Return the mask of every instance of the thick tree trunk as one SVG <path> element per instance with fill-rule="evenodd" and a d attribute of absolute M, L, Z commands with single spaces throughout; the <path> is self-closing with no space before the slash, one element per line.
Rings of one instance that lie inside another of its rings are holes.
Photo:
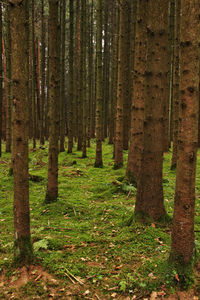
<path fill-rule="evenodd" d="M 199 52 L 200 30 L 199 16 L 200 12 L 200 4 L 198 0 L 181 0 L 182 7 L 181 22 L 180 51 L 180 130 L 178 140 L 178 158 L 176 184 L 174 212 L 172 233 L 171 254 L 172 261 L 176 263 L 177 270 L 181 276 L 179 278 L 184 280 L 188 276 L 192 276 L 187 274 L 188 270 L 188 265 L 192 265 L 192 258 L 194 254 L 194 218 L 195 196 L 196 155 L 197 151 L 198 137 L 198 119 L 199 101 L 198 97 L 199 87 Z"/>
<path fill-rule="evenodd" d="M 29 194 L 28 169 L 28 90 L 28 23 L 27 10 L 28 0 L 19 1 L 10 1 L 11 41 L 12 39 L 11 48 L 12 76 L 13 108 L 13 157 L 14 179 L 14 220 L 15 242 L 15 258 L 20 260 L 24 264 L 30 263 L 32 259 L 32 248 L 30 234 Z"/>
<path fill-rule="evenodd" d="M 146 92 L 144 112 L 144 149 L 142 155 L 140 176 L 139 177 L 135 209 L 135 213 L 140 213 L 147 215 L 156 220 L 160 219 L 166 214 L 164 206 L 162 179 L 163 150 L 164 106 L 166 97 L 165 96 L 165 88 L 166 70 L 163 66 L 163 62 L 165 58 L 168 59 L 168 53 L 163 46 L 165 39 L 168 39 L 168 33 L 166 29 L 166 24 L 168 21 L 168 0 L 151 0 L 148 2 L 147 41 L 148 48 L 147 53 L 146 86 Z"/>
<path fill-rule="evenodd" d="M 49 139 L 49 145 L 48 168 L 48 179 L 46 197 L 45 202 L 48 203 L 57 200 L 58 194 L 58 150 L 59 128 L 59 112 L 60 104 L 59 106 L 60 92 L 59 94 L 60 88 L 59 57 L 59 35 L 58 12 L 58 0 L 49 0 L 49 55 L 49 65 L 50 89 L 49 93 L 50 99 L 49 116 L 50 120 Z"/>

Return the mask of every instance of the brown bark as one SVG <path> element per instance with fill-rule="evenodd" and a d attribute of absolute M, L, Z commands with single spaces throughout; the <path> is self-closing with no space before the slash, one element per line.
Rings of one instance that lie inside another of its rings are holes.
<path fill-rule="evenodd" d="M 57 200 L 58 192 L 58 149 L 59 127 L 59 113 L 60 85 L 59 60 L 59 35 L 58 12 L 58 0 L 49 0 L 49 55 L 49 70 L 50 88 L 49 95 L 50 99 L 49 116 L 50 127 L 49 132 L 49 144 L 48 167 L 48 179 L 46 197 L 45 202 L 48 203 Z"/>
<path fill-rule="evenodd" d="M 28 1 L 25 0 L 21 1 L 10 1 L 11 40 L 12 38 L 11 49 L 12 73 L 13 110 L 13 155 L 14 181 L 14 220 L 15 242 L 15 258 L 20 260 L 24 264 L 32 262 L 32 248 L 30 236 L 30 225 L 29 202 L 28 162 L 28 42 L 28 36 L 27 7 Z"/>
<path fill-rule="evenodd" d="M 74 117 L 75 117 L 73 108 L 74 104 L 74 86 L 73 82 L 74 78 L 73 72 L 74 70 L 73 66 L 74 56 L 74 47 L 73 43 L 74 27 L 74 13 L 73 0 L 70 0 L 70 33 L 69 52 L 69 115 L 68 113 L 69 118 L 69 122 L 68 139 L 68 153 L 72 153 L 73 143 L 73 126 L 74 120 L 73 122 Z"/>
<path fill-rule="evenodd" d="M 172 156 L 171 169 L 176 169 L 178 151 L 177 153 L 178 147 L 178 137 L 179 117 L 179 89 L 180 73 L 179 69 L 180 65 L 179 60 L 180 60 L 179 56 L 180 48 L 180 20 L 181 4 L 181 0 L 176 0 L 175 7 L 176 12 L 175 15 L 175 47 L 174 52 L 175 50 L 174 71 L 174 76 L 173 97 L 173 151 Z"/>
<path fill-rule="evenodd" d="M 166 27 L 166 23 L 168 19 L 168 0 L 161 0 L 157 1 L 151 0 L 148 3 L 147 43 L 148 47 L 147 52 L 147 67 L 145 75 L 146 77 L 146 92 L 144 114 L 144 149 L 142 155 L 140 176 L 139 177 L 135 209 L 135 213 L 140 213 L 147 215 L 156 220 L 160 219 L 166 214 L 163 201 L 162 171 L 163 155 L 163 130 L 165 94 L 165 87 L 166 71 L 163 65 L 163 60 L 169 58 L 165 48 L 163 48 L 164 40 L 168 38 Z"/>
<path fill-rule="evenodd" d="M 136 27 L 135 50 L 134 72 L 132 77 L 133 83 L 132 107 L 131 120 L 130 146 L 128 156 L 128 161 L 127 166 L 126 173 L 128 180 L 132 183 L 136 183 L 140 173 L 143 148 L 144 136 L 144 101 L 147 96 L 146 91 L 146 83 L 145 79 L 147 59 L 147 34 L 146 30 L 147 26 L 147 0 L 138 3 L 137 14 Z"/>
<path fill-rule="evenodd" d="M 97 71 L 96 80 L 96 152 L 95 167 L 101 167 L 103 166 L 102 155 L 102 104 L 103 100 L 102 95 L 102 0 L 97 0 L 97 44 L 96 48 L 97 62 L 97 68 L 96 73 Z"/>
<path fill-rule="evenodd" d="M 65 150 L 65 143 L 66 125 L 65 127 L 66 121 L 66 108 L 65 87 L 65 57 L 66 57 L 65 53 L 65 49 L 66 33 L 65 35 L 66 27 L 65 29 L 66 21 L 65 19 L 66 15 L 66 0 L 62 1 L 61 21 L 62 19 L 61 26 L 61 75 L 62 73 L 61 82 L 61 100 L 60 121 L 60 152 L 66 151 Z M 73 143 L 71 131 L 72 129 L 71 118 L 69 118 L 68 134 L 69 138 L 68 151 L 73 147 Z M 71 102 L 72 100 L 71 95 L 73 92 L 71 85 L 70 86 L 70 100 L 69 98 L 70 104 L 69 103 L 70 110 L 71 108 Z M 70 42 L 71 40 L 71 22 L 70 24 Z M 71 61 L 70 62 L 70 75 L 71 73 Z M 71 53 L 71 51 L 69 54 L 71 60 Z M 69 109 L 69 115 L 71 112 L 71 110 L 70 111 Z M 70 4 L 71 6 L 71 1 Z"/>
<path fill-rule="evenodd" d="M 123 129 L 125 125 L 127 132 L 128 130 L 128 125 L 130 118 L 129 119 L 130 106 L 129 108 L 129 112 L 127 112 L 128 107 L 130 103 L 129 85 L 130 77 L 129 59 L 130 51 L 130 41 L 128 41 L 130 27 L 129 16 L 130 11 L 129 6 L 129 0 L 124 0 L 120 2 L 120 21 L 119 44 L 119 49 L 118 72 L 118 77 L 117 98 L 116 121 L 115 146 L 115 155 L 114 168 L 118 168 L 122 167 L 123 163 L 123 150 L 124 146 L 123 141 L 124 136 L 126 139 L 125 143 L 127 144 L 127 137 Z M 126 118 L 128 123 L 124 122 L 126 116 Z M 126 112 L 128 114 L 125 116 Z"/>
<path fill-rule="evenodd" d="M 178 158 L 176 182 L 175 199 L 172 234 L 171 253 L 171 258 L 177 265 L 178 272 L 181 269 L 183 273 L 184 267 L 188 267 L 188 264 L 192 264 L 192 258 L 194 254 L 194 218 L 195 196 L 196 155 L 197 151 L 198 137 L 198 117 L 199 105 L 198 101 L 199 83 L 199 52 L 200 30 L 199 16 L 200 12 L 200 4 L 198 0 L 192 0 L 190 1 L 182 0 L 181 3 L 182 4 L 180 46 L 180 130 L 178 140 Z"/>

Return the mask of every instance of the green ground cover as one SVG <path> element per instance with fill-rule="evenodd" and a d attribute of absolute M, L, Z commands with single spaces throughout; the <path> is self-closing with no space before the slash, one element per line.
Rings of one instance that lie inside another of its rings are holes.
<path fill-rule="evenodd" d="M 61 298 L 66 285 L 75 283 L 81 286 L 76 295 L 71 293 L 73 299 L 92 299 L 95 290 L 98 294 L 95 299 L 125 298 L 142 299 L 149 296 L 154 290 L 163 295 L 173 293 L 179 286 L 179 279 L 174 268 L 169 266 L 168 260 L 170 248 L 170 222 L 141 224 L 134 220 L 133 215 L 136 189 L 127 183 L 121 183 L 124 175 L 127 156 L 127 151 L 124 152 L 125 161 L 123 169 L 113 170 L 112 146 L 104 142 L 103 149 L 104 168 L 94 168 L 95 150 L 95 145 L 93 141 L 91 146 L 88 150 L 86 159 L 81 159 L 81 152 L 76 151 L 72 154 L 63 153 L 59 154 L 59 197 L 58 201 L 49 205 L 44 204 L 46 187 L 48 151 L 47 146 L 34 152 L 30 148 L 30 174 L 36 176 L 34 181 L 30 180 L 31 230 L 34 250 L 36 258 L 35 263 L 60 280 L 59 288 L 52 299 Z M 0 270 L 5 282 L 5 278 L 17 278 L 17 272 L 12 265 L 13 253 L 13 179 L 9 174 L 9 167 L 10 155 L 3 153 L 0 163 Z M 166 211 L 172 218 L 175 181 L 175 171 L 170 170 L 171 153 L 169 151 L 164 158 L 163 185 Z M 29 282 L 17 292 L 19 297 L 25 296 L 29 299 L 49 299 L 48 286 L 45 288 L 39 280 Z M 200 209 L 199 205 L 200 191 L 200 178 L 199 174 L 200 166 L 198 161 L 197 172 L 197 198 L 195 220 L 196 250 L 198 254 L 200 246 Z M 13 287 L 4 287 L 0 285 L 0 299 L 18 299 L 13 293 Z M 200 293 L 200 278 L 196 269 L 193 287 L 196 294 Z M 63 295 L 64 299 L 69 299 Z"/>

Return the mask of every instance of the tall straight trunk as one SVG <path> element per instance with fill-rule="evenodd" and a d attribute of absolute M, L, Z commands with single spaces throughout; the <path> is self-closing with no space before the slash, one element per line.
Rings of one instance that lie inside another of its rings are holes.
<path fill-rule="evenodd" d="M 30 263 L 32 259 L 32 249 L 30 233 L 29 193 L 28 170 L 28 88 L 28 21 L 27 13 L 28 9 L 28 0 L 18 1 L 10 1 L 11 40 L 12 40 L 11 47 L 12 77 L 13 107 L 13 148 L 14 186 L 14 220 L 15 254 L 15 258 L 19 260 L 24 264 Z"/>
<path fill-rule="evenodd" d="M 74 102 L 74 82 L 73 84 L 74 76 L 73 72 L 74 70 L 73 66 L 74 58 L 74 45 L 73 41 L 74 33 L 74 13 L 73 0 L 70 0 L 70 33 L 69 52 L 69 115 L 68 113 L 69 119 L 68 138 L 68 153 L 72 153 L 73 143 L 73 133 L 74 135 L 73 129 L 73 125 L 74 121 L 73 120 L 75 116 L 73 115 L 74 111 L 73 112 Z"/>
<path fill-rule="evenodd" d="M 175 50 L 174 67 L 174 76 L 173 97 L 173 149 L 171 165 L 171 169 L 175 169 L 176 168 L 178 152 L 178 137 L 179 117 L 179 91 L 180 71 L 180 64 L 179 60 L 180 60 L 179 56 L 180 52 L 180 22 L 181 4 L 181 0 L 176 0 L 175 7 L 175 47 L 174 52 Z"/>
<path fill-rule="evenodd" d="M 89 7 L 88 11 L 89 15 L 88 14 L 89 23 L 89 27 L 88 40 L 89 44 L 88 49 L 88 97 L 89 101 L 88 106 L 88 122 L 87 141 L 87 146 L 90 147 L 90 142 L 92 130 L 92 126 L 93 110 L 93 66 L 93 0 L 91 4 Z"/>
<path fill-rule="evenodd" d="M 2 54 L 2 3 L 0 3 L 0 157 L 2 154 L 2 114 L 3 98 L 3 71 Z"/>
<path fill-rule="evenodd" d="M 83 110 L 81 98 L 82 88 L 82 84 L 80 78 L 80 73 L 78 76 L 79 81 L 78 79 L 79 84 L 78 87 L 77 107 L 77 117 L 78 115 L 77 122 L 77 138 L 78 136 L 77 150 L 82 150 L 82 143 L 83 125 L 83 117 L 82 110 Z M 78 64 L 76 65 L 80 66 L 81 48 L 80 41 L 81 43 L 81 37 L 80 39 L 81 33 L 81 24 L 80 3 L 78 0 L 77 5 L 77 16 L 76 14 L 77 20 L 77 48 L 78 54 L 77 52 L 78 60 Z M 80 70 L 77 71 L 80 72 Z"/>
<path fill-rule="evenodd" d="M 147 51 L 147 60 L 145 77 L 146 83 L 146 95 L 144 103 L 144 147 L 142 155 L 140 175 L 139 175 L 135 209 L 135 213 L 142 213 L 143 215 L 147 215 L 156 220 L 160 219 L 166 214 L 164 205 L 162 179 L 163 151 L 163 131 L 165 94 L 165 87 L 166 71 L 163 65 L 164 59 L 168 60 L 168 54 L 163 46 L 165 39 L 168 39 L 168 32 L 166 29 L 166 24 L 168 21 L 168 0 L 151 0 L 148 2 L 147 41 L 148 48 Z"/>
<path fill-rule="evenodd" d="M 103 141 L 107 137 L 108 119 L 109 91 L 109 41 L 109 6 L 110 6 L 109 2 L 104 0 L 103 9 L 103 17 L 104 15 L 103 22 L 104 38 L 103 57 L 103 91 L 102 120 L 102 139 Z"/>
<path fill-rule="evenodd" d="M 195 197 L 196 156 L 198 140 L 198 121 L 199 101 L 198 97 L 199 93 L 199 53 L 200 31 L 199 14 L 200 16 L 200 4 L 198 0 L 181 0 L 181 13 L 180 58 L 180 130 L 178 140 L 178 158 L 176 182 L 174 212 L 172 232 L 171 255 L 171 259 L 175 263 L 181 281 L 192 275 L 188 273 L 188 266 L 192 266 L 192 260 L 194 253 L 194 219 Z"/>
<path fill-rule="evenodd" d="M 6 40 L 6 59 L 7 65 L 6 63 L 7 70 L 6 75 L 8 80 L 7 81 L 7 103 L 6 122 L 6 152 L 11 152 L 12 139 L 11 122 L 11 77 L 11 41 L 10 22 L 10 7 L 8 6 L 6 6 L 6 33 L 7 31 Z"/>
<path fill-rule="evenodd" d="M 102 0 L 97 0 L 97 43 L 96 47 L 97 63 L 96 92 L 96 152 L 95 167 L 101 167 L 103 166 L 102 153 L 102 104 L 103 100 L 102 95 Z"/>
<path fill-rule="evenodd" d="M 130 42 L 129 38 L 130 22 L 130 8 L 128 0 L 123 0 L 120 4 L 120 21 L 119 44 L 119 48 L 118 71 L 118 75 L 117 98 L 116 124 L 115 143 L 115 156 L 114 167 L 118 168 L 122 167 L 123 163 L 123 150 L 124 146 L 123 139 L 126 139 L 125 143 L 128 144 L 128 138 L 124 130 L 124 125 L 128 132 L 128 125 L 130 118 L 129 119 L 130 107 L 130 92 L 129 88 L 130 76 L 129 60 L 130 56 Z M 127 121 L 124 121 L 126 117 Z"/>
<path fill-rule="evenodd" d="M 36 89 L 36 85 L 35 68 L 36 64 L 35 51 L 35 7 L 34 0 L 32 0 L 32 111 L 33 129 L 33 147 L 35 150 L 36 146 L 36 97 L 35 99 L 36 92 L 35 94 Z"/>
<path fill-rule="evenodd" d="M 62 18 L 61 31 L 62 34 L 61 39 L 62 50 L 61 53 L 61 75 L 62 73 L 61 82 L 61 102 L 60 119 L 61 117 L 60 126 L 60 152 L 63 152 L 65 149 L 65 141 L 66 125 L 65 127 L 66 119 L 66 109 L 65 88 L 65 41 L 66 33 L 65 35 L 66 30 L 65 26 L 66 22 L 65 17 L 66 19 L 66 0 L 62 0 L 62 8 L 61 15 L 62 13 L 61 20 Z M 73 140 L 71 146 L 71 119 L 69 116 L 69 127 L 68 129 L 69 143 L 68 147 L 71 148 L 73 145 Z M 71 20 L 70 22 L 70 44 L 71 42 Z M 70 69 L 71 67 L 71 52 L 69 53 L 70 59 Z M 70 106 L 69 113 L 70 115 L 71 103 L 71 96 L 70 98 Z M 70 2 L 70 14 L 71 12 L 71 0 Z M 71 86 L 70 84 L 70 96 L 71 94 Z M 70 72 L 71 75 L 71 69 L 69 72 Z M 73 5 L 72 8 L 73 10 Z"/>
<path fill-rule="evenodd" d="M 131 126 L 131 77 L 130 54 L 130 44 L 131 22 L 130 17 L 131 19 L 131 4 L 132 0 L 126 0 L 125 12 L 127 16 L 126 17 L 124 36 L 124 40 L 126 51 L 124 48 L 123 59 L 122 63 L 124 64 L 123 69 L 124 74 L 123 77 L 123 87 L 122 85 L 123 95 L 123 148 L 124 150 L 128 150 L 129 146 L 130 124 Z"/>
<path fill-rule="evenodd" d="M 86 0 L 81 0 L 82 5 L 81 16 L 81 64 L 80 62 L 81 68 L 81 84 L 82 82 L 81 100 L 83 107 L 83 112 L 82 110 L 83 117 L 83 121 L 82 128 L 83 132 L 82 137 L 82 156 L 84 159 L 87 155 L 86 154 L 86 149 L 87 133 L 86 129 L 87 125 L 87 107 L 86 88 Z"/>
<path fill-rule="evenodd" d="M 128 156 L 128 160 L 126 172 L 126 176 L 131 183 L 136 183 L 140 173 L 143 148 L 144 138 L 144 103 L 147 96 L 146 91 L 146 83 L 145 79 L 147 59 L 147 34 L 146 30 L 147 26 L 147 0 L 138 3 L 136 25 L 135 53 L 134 69 L 134 73 L 132 77 L 133 83 L 132 107 L 131 112 L 131 123 L 130 146 Z"/>
<path fill-rule="evenodd" d="M 170 106 L 170 120 L 169 141 L 170 147 L 173 140 L 173 105 L 174 105 L 173 101 L 173 97 L 174 79 L 174 62 L 175 56 L 174 58 L 175 39 L 175 0 L 170 0 L 170 41 L 171 57 L 170 66 L 171 64 L 170 75 L 170 102 L 169 100 Z"/>
<path fill-rule="evenodd" d="M 46 45 L 45 40 L 45 29 L 44 10 L 44 0 L 42 0 L 41 3 L 41 108 L 40 106 L 41 111 L 41 115 L 40 132 L 40 142 L 43 146 L 44 142 L 44 134 L 45 136 L 44 127 L 44 115 L 45 97 L 45 49 Z"/>
<path fill-rule="evenodd" d="M 36 78 L 37 90 L 36 88 L 37 96 L 37 103 L 38 121 L 39 132 L 40 144 L 43 145 L 44 143 L 44 139 L 43 122 L 43 105 L 42 101 L 41 94 L 40 73 L 40 43 L 38 38 L 36 41 Z"/>
<path fill-rule="evenodd" d="M 48 29 L 47 34 L 46 45 L 47 43 L 47 51 L 46 68 L 46 98 L 45 115 L 45 136 L 48 141 L 49 135 L 49 101 L 50 103 L 49 96 L 49 84 L 50 80 L 49 75 L 49 31 L 48 20 L 46 25 Z"/>
<path fill-rule="evenodd" d="M 115 125 L 114 118 L 115 120 L 116 100 L 117 80 L 117 72 L 118 68 L 117 67 L 118 59 L 117 55 L 118 53 L 117 49 L 118 41 L 118 28 L 117 24 L 118 14 L 118 9 L 116 1 L 113 1 L 112 6 L 112 16 L 111 35 L 112 33 L 111 44 L 112 51 L 111 54 L 111 68 L 110 75 L 111 79 L 110 88 L 110 109 L 109 130 L 109 144 L 113 144 L 114 138 L 114 129 Z"/>
<path fill-rule="evenodd" d="M 48 167 L 48 179 L 46 196 L 45 200 L 46 204 L 57 200 L 58 194 L 58 150 L 59 128 L 59 112 L 60 104 L 59 106 L 60 87 L 59 49 L 59 33 L 58 12 L 58 8 L 59 0 L 49 0 L 49 76 L 50 82 L 49 86 L 50 88 L 49 95 L 50 99 L 49 116 L 50 127 L 49 132 L 49 144 Z"/>

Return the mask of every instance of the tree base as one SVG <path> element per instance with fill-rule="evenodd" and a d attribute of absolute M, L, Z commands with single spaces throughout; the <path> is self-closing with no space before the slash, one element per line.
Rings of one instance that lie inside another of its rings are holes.
<path fill-rule="evenodd" d="M 48 194 L 46 194 L 44 202 L 44 204 L 49 204 L 57 201 L 58 200 L 57 197 L 59 196 L 52 196 Z"/>
<path fill-rule="evenodd" d="M 22 237 L 19 239 L 15 240 L 14 245 L 14 263 L 21 266 L 22 265 L 29 265 L 33 262 L 34 258 L 32 245 L 30 237 Z"/>

